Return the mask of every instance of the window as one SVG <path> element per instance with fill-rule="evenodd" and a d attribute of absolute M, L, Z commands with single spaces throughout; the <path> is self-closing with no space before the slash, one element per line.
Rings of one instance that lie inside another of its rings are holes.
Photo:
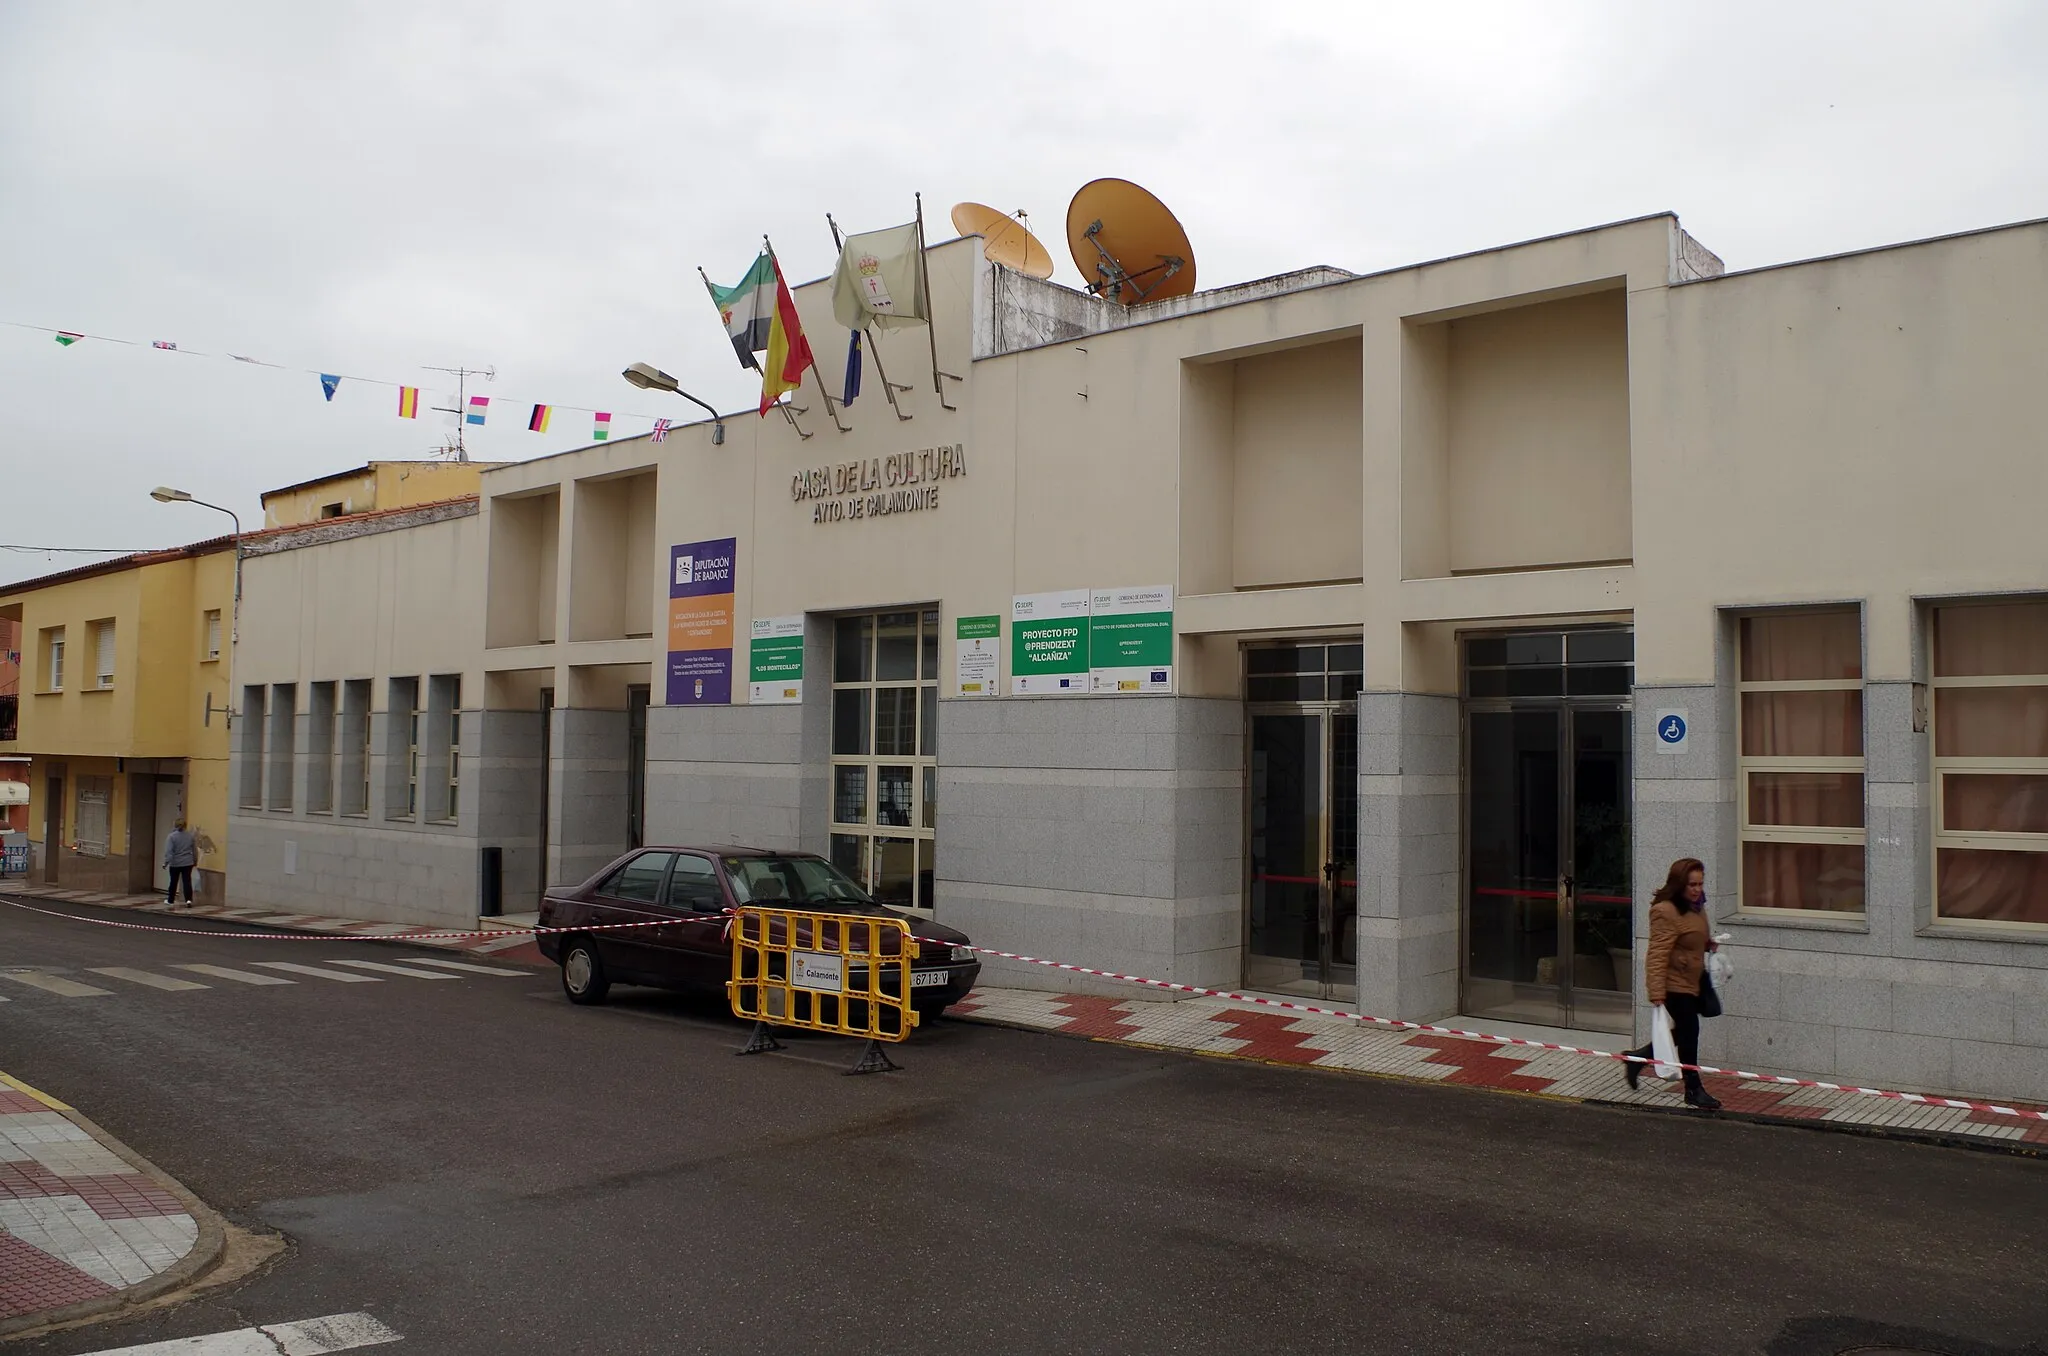
<path fill-rule="evenodd" d="M 334 808 L 335 795 L 336 683 L 331 682 L 315 682 L 309 686 L 308 720 L 308 772 L 306 810 L 311 813 L 331 813 Z"/>
<path fill-rule="evenodd" d="M 63 691 L 65 659 L 65 630 L 61 627 L 43 629 L 40 634 L 42 642 L 42 661 L 40 667 L 45 683 L 44 690 L 50 692 Z"/>
<path fill-rule="evenodd" d="M 1938 919 L 2048 927 L 2048 598 L 2022 601 L 1938 607 L 1934 612 L 1933 708 L 1935 804 L 1935 908 Z"/>
<path fill-rule="evenodd" d="M 268 712 L 269 726 L 265 804 L 272 810 L 289 810 L 293 807 L 296 745 L 296 685 L 278 684 L 272 687 Z"/>
<path fill-rule="evenodd" d="M 419 678 L 395 678 L 388 679 L 386 723 L 386 769 L 385 818 L 392 820 L 416 819 L 418 814 L 420 729 L 422 712 L 419 708 L 421 689 Z"/>
<path fill-rule="evenodd" d="M 244 809 L 262 809 L 263 800 L 264 748 L 266 688 L 261 685 L 244 686 L 239 720 L 241 735 L 241 758 L 238 803 Z"/>
<path fill-rule="evenodd" d="M 218 609 L 211 609 L 204 612 L 203 662 L 217 662 L 221 656 L 222 624 L 222 612 Z"/>
<path fill-rule="evenodd" d="M 336 733 L 337 764 L 335 808 L 342 815 L 367 815 L 369 809 L 371 765 L 371 681 L 362 679 L 344 681 L 341 685 L 341 704 Z"/>
<path fill-rule="evenodd" d="M 415 737 L 415 744 L 425 744 L 424 757 L 418 748 L 414 749 L 415 779 L 423 786 L 425 819 L 435 822 L 454 822 L 459 813 L 461 675 L 435 675 L 428 680 L 427 710 L 420 734 Z"/>
<path fill-rule="evenodd" d="M 926 608 L 839 618 L 835 624 L 833 663 L 831 858 L 834 864 L 886 904 L 930 910 L 935 850 L 937 685 L 940 613 Z"/>
<path fill-rule="evenodd" d="M 663 852 L 650 852 L 640 854 L 614 873 L 602 888 L 602 893 L 623 901 L 652 904 L 659 900 L 662 883 L 674 854 Z"/>
<path fill-rule="evenodd" d="M 345 514 L 345 504 L 337 502 L 323 505 L 319 507 L 319 516 L 322 520 L 337 518 Z"/>
<path fill-rule="evenodd" d="M 77 781 L 75 824 L 76 850 L 80 855 L 103 858 L 108 855 L 110 843 L 111 803 L 113 791 L 113 778 L 100 776 L 81 776 Z"/>
<path fill-rule="evenodd" d="M 1759 614 L 1742 618 L 1739 625 L 1739 760 L 1741 820 L 1740 896 L 1743 910 L 1859 915 L 1864 911 L 1865 859 L 1863 699 L 1860 611 L 1851 608 Z"/>
<path fill-rule="evenodd" d="M 111 618 L 89 622 L 94 662 L 92 687 L 96 690 L 106 690 L 114 687 L 116 649 L 115 644 L 115 623 Z"/>
<path fill-rule="evenodd" d="M 713 864 L 708 859 L 687 855 L 677 855 L 669 887 L 669 901 L 673 907 L 703 912 L 714 912 L 724 907 L 724 899 Z"/>

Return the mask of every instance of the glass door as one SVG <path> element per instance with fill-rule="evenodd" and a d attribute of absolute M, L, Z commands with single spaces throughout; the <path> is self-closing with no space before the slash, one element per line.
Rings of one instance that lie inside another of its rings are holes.
<path fill-rule="evenodd" d="M 1357 716 L 1354 709 L 1326 710 L 1254 711 L 1250 718 L 1248 885 L 1245 983 L 1255 990 L 1343 1000 L 1356 997 Z"/>
<path fill-rule="evenodd" d="M 1625 1033 L 1631 1030 L 1634 981 L 1631 878 L 1631 712 L 1622 700 L 1631 687 L 1632 637 L 1625 631 L 1603 630 L 1476 639 L 1467 643 L 1465 743 L 1466 891 L 1462 1009 L 1469 1014 L 1509 1021 Z"/>

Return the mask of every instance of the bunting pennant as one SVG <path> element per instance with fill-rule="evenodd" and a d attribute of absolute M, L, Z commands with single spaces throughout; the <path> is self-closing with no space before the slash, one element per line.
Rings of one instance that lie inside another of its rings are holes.
<path fill-rule="evenodd" d="M 60 346 L 69 347 L 84 338 L 84 334 L 60 331 L 56 333 L 55 340 Z"/>
<path fill-rule="evenodd" d="M 466 416 L 466 421 L 469 425 L 480 426 L 485 425 L 489 401 L 488 397 L 475 396 L 469 398 L 469 406 Z"/>
<path fill-rule="evenodd" d="M 341 377 L 333 374 L 321 373 L 320 380 L 326 401 L 331 402 L 338 388 Z"/>
<path fill-rule="evenodd" d="M 594 425 L 593 440 L 598 441 L 608 440 L 610 434 L 612 416 L 610 412 L 595 412 L 594 417 Z"/>
<path fill-rule="evenodd" d="M 399 417 L 409 419 L 417 419 L 419 387 L 399 387 L 398 412 Z"/>
<path fill-rule="evenodd" d="M 543 404 L 533 404 L 529 422 L 529 431 L 547 433 L 553 407 Z"/>
<path fill-rule="evenodd" d="M 152 347 L 159 350 L 170 351 L 177 351 L 178 347 L 177 342 L 156 340 L 158 341 L 152 341 Z"/>
<path fill-rule="evenodd" d="M 655 420 L 651 436 L 651 442 L 658 443 L 664 441 L 672 425 L 670 420 L 664 418 Z"/>

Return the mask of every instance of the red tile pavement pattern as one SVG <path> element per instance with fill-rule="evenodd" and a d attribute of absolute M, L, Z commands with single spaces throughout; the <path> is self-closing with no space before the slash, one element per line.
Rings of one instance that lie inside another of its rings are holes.
<path fill-rule="evenodd" d="M 57 1196 L 78 1196 L 102 1219 L 111 1220 L 186 1214 L 184 1204 L 159 1184 L 140 1174 L 84 1176 L 60 1176 L 38 1163 L 0 1162 L 0 1197 L 23 1200 Z"/>
<path fill-rule="evenodd" d="M 25 1094 L 4 1086 L 0 1086 L 0 1115 L 40 1113 L 47 1109 L 44 1105 Z"/>
<path fill-rule="evenodd" d="M 1305 1046 L 1310 1034 L 1289 1030 L 1296 1020 L 1280 1014 L 1237 1010 L 1215 1013 L 1210 1020 L 1226 1027 L 1230 1038 L 1248 1042 L 1244 1047 L 1234 1052 L 1237 1056 L 1285 1063 L 1310 1064 L 1322 1057 L 1325 1051 Z"/>
<path fill-rule="evenodd" d="M 1068 1019 L 1061 1029 L 1069 1033 L 1112 1040 L 1130 1040 L 1142 1035 L 1142 1028 L 1128 1021 L 1119 1000 L 1089 995 L 1059 995 L 1052 1000 Z"/>
<path fill-rule="evenodd" d="M 0 1231 L 0 1317 L 10 1317 L 60 1307 L 112 1293 L 113 1287 L 72 1266 Z"/>
<path fill-rule="evenodd" d="M 1519 1072 L 1523 1061 L 1504 1057 L 1499 1047 L 1462 1038 L 1423 1033 L 1408 1038 L 1404 1043 L 1409 1046 L 1433 1050 L 1424 1063 L 1453 1066 L 1455 1071 L 1439 1081 L 1446 1083 L 1530 1092 L 1546 1092 L 1556 1080 L 1530 1077 Z"/>

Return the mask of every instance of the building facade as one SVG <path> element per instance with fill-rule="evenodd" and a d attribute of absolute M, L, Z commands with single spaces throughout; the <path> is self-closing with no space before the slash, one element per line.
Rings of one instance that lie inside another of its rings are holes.
<path fill-rule="evenodd" d="M 971 238 L 928 251 L 935 329 L 886 332 L 870 351 L 899 382 L 835 411 L 807 381 L 796 421 L 735 415 L 721 444 L 706 424 L 485 471 L 474 517 L 392 530 L 436 567 L 391 564 L 351 618 L 381 639 L 348 656 L 308 640 L 307 600 L 339 596 L 371 565 L 333 544 L 250 561 L 243 695 L 326 684 L 366 715 L 371 823 L 235 813 L 248 902 L 311 908 L 360 871 L 458 872 L 458 885 L 383 893 L 377 915 L 446 922 L 477 899 L 512 912 L 640 842 L 725 842 L 824 851 L 884 899 L 935 914 L 1002 948 L 1189 982 L 1319 997 L 1402 1018 L 1470 1017 L 1620 1033 L 1642 1029 L 1644 904 L 1674 857 L 1705 859 L 1716 926 L 1733 934 L 1742 965 L 1709 1057 L 1912 1086 L 2048 1095 L 2048 565 L 2033 530 L 2047 485 L 2035 384 L 2048 358 L 2048 224 L 2035 223 L 1732 275 L 1665 215 L 1361 277 L 1327 267 L 1132 308 L 989 266 Z M 796 293 L 822 369 L 844 356 L 825 282 Z M 992 980 L 1052 985 L 1052 971 L 997 967 Z M 312 838 L 332 843 L 333 868 L 306 869 Z M 290 768 L 311 763 L 293 705 Z M 238 758 L 284 769 L 277 739 Z"/>
<path fill-rule="evenodd" d="M 219 538 L 183 548 L 133 555 L 0 589 L 0 615 L 19 626 L 22 682 L 12 740 L 0 740 L 0 756 L 28 757 L 30 875 L 39 881 L 96 890 L 143 891 L 167 887 L 160 846 L 176 819 L 184 815 L 199 836 L 200 856 L 194 882 L 202 900 L 224 899 L 228 857 L 229 680 L 235 576 L 234 538 Z"/>
<path fill-rule="evenodd" d="M 438 461 L 372 461 L 363 466 L 268 491 L 261 496 L 265 528 L 274 529 L 454 500 L 476 495 L 481 472 L 493 463 L 442 460 Z"/>

